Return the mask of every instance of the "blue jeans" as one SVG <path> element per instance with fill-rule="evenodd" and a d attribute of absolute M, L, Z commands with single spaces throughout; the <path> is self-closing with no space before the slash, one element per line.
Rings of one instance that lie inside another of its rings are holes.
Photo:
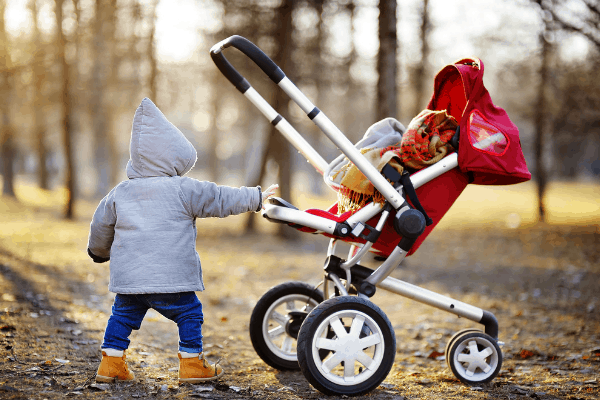
<path fill-rule="evenodd" d="M 126 350 L 130 342 L 129 337 L 133 329 L 138 330 L 148 309 L 152 308 L 167 318 L 177 323 L 179 331 L 179 351 L 194 353 L 202 352 L 202 339 L 201 328 L 203 321 L 202 305 L 194 292 L 185 292 L 181 293 L 143 294 L 116 294 L 111 314 L 106 329 L 102 348 L 109 348 L 119 350 Z"/>

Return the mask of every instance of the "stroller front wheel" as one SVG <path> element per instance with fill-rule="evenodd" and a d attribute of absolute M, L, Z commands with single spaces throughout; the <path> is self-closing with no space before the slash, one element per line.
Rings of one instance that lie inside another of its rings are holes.
<path fill-rule="evenodd" d="M 375 389 L 387 376 L 393 364 L 395 355 L 395 335 L 391 324 L 386 316 L 378 307 L 368 300 L 351 296 L 344 296 L 326 300 L 314 309 L 305 320 L 300 330 L 298 338 L 298 361 L 303 374 L 315 388 L 327 395 L 360 395 Z"/>
<path fill-rule="evenodd" d="M 256 352 L 263 361 L 272 367 L 281 370 L 299 370 L 296 352 L 296 345 L 299 329 L 306 315 L 324 299 L 321 291 L 303 282 L 286 282 L 272 288 L 263 295 L 254 308 L 250 319 L 249 330 L 251 341 Z"/>

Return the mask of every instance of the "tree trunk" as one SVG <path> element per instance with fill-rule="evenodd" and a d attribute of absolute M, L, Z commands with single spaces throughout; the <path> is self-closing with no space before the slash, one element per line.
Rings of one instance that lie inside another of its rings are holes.
<path fill-rule="evenodd" d="M 74 176 L 72 146 L 71 116 L 72 108 L 70 92 L 70 73 L 65 51 L 66 43 L 66 39 L 62 29 L 63 15 L 63 0 L 55 0 L 56 8 L 55 12 L 57 29 L 57 37 L 58 57 L 61 63 L 62 79 L 60 87 L 62 106 L 61 124 L 63 128 L 63 140 L 65 163 L 65 181 L 67 192 L 67 203 L 65 209 L 65 218 L 69 219 L 73 219 L 74 215 Z"/>
<path fill-rule="evenodd" d="M 380 45 L 377 63 L 378 80 L 377 85 L 376 115 L 377 121 L 388 117 L 392 117 L 396 118 L 398 109 L 396 84 L 397 70 L 397 35 L 396 0 L 379 0 L 379 41 Z"/>
<path fill-rule="evenodd" d="M 429 40 L 428 35 L 430 28 L 429 13 L 428 6 L 429 0 L 423 0 L 423 7 L 421 17 L 420 37 L 421 45 L 421 60 L 414 72 L 414 90 L 415 92 L 414 107 L 412 111 L 412 117 L 418 115 L 426 105 L 425 90 L 425 75 L 428 62 L 427 60 L 429 55 Z"/>
<path fill-rule="evenodd" d="M 0 156 L 2 159 L 2 167 L 3 185 L 2 194 L 11 197 L 15 198 L 14 183 L 14 158 L 15 154 L 14 137 L 10 112 L 11 100 L 13 95 L 14 79 L 8 39 L 5 28 L 5 13 L 6 3 L 4 0 L 0 0 L 0 65 L 2 82 L 1 101 L 0 105 L 2 114 L 0 123 L 2 127 L 0 138 Z"/>
<path fill-rule="evenodd" d="M 2 142 L 0 147 L 0 151 L 2 159 L 2 166 L 3 184 L 2 195 L 16 198 L 14 187 L 14 162 L 15 148 L 14 144 L 13 131 L 10 124 L 9 110 L 3 109 L 3 117 Z"/>
<path fill-rule="evenodd" d="M 43 109 L 45 105 L 45 101 L 42 89 L 45 78 L 44 64 L 45 54 L 45 49 L 41 39 L 37 17 L 38 13 L 36 1 L 30 1 L 31 9 L 33 16 L 34 39 L 35 49 L 33 70 L 34 74 L 33 95 L 34 100 L 33 109 L 33 126 L 37 152 L 38 180 L 39 187 L 42 189 L 49 189 L 49 175 L 46 163 L 47 153 L 48 153 L 45 138 L 46 134 L 44 118 L 45 118 Z"/>
<path fill-rule="evenodd" d="M 150 65 L 149 86 L 149 91 L 150 97 L 154 103 L 158 105 L 157 91 L 158 69 L 156 55 L 155 39 L 156 23 L 157 16 L 156 11 L 158 0 L 154 0 L 151 4 L 151 27 L 149 36 L 148 41 L 148 46 L 147 51 Z"/>
<path fill-rule="evenodd" d="M 545 37 L 546 29 L 545 27 L 540 34 L 541 53 L 540 58 L 539 82 L 536 107 L 535 120 L 535 142 L 534 146 L 535 150 L 536 179 L 538 199 L 538 205 L 539 221 L 546 222 L 546 213 L 544 201 L 544 196 L 547 183 L 547 173 L 544 164 L 543 154 L 544 134 L 544 130 L 547 124 L 545 124 L 546 110 L 546 105 L 545 90 L 548 84 L 548 68 L 551 45 Z"/>

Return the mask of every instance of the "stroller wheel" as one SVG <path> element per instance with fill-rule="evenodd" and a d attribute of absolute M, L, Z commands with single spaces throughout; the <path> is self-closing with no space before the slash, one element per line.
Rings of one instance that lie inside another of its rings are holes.
<path fill-rule="evenodd" d="M 473 332 L 483 332 L 479 329 L 473 328 L 467 328 L 459 331 L 452 336 L 448 342 L 446 346 L 444 354 L 445 356 L 445 360 L 448 367 L 450 368 L 450 364 L 449 360 L 450 360 L 449 352 L 451 347 L 458 337 L 459 337 L 466 333 Z"/>
<path fill-rule="evenodd" d="M 316 389 L 327 395 L 360 395 L 375 389 L 387 376 L 393 364 L 395 355 L 395 335 L 391 324 L 386 316 L 378 307 L 368 300 L 352 296 L 344 296 L 327 300 L 315 308 L 305 320 L 300 330 L 298 338 L 298 361 L 303 374 Z M 330 351 L 326 357 L 322 357 L 323 351 Z"/>
<path fill-rule="evenodd" d="M 298 332 L 302 323 L 310 311 L 323 301 L 323 295 L 321 291 L 303 282 L 286 282 L 272 288 L 262 296 L 255 306 L 251 316 L 249 327 L 251 341 L 256 352 L 263 361 L 272 367 L 281 370 L 299 370 L 296 352 L 296 347 Z"/>
<path fill-rule="evenodd" d="M 502 363 L 502 354 L 496 340 L 490 336 L 482 332 L 466 332 L 456 338 L 450 347 L 448 355 L 448 363 L 454 375 L 465 384 L 476 384 L 487 383 L 494 379 L 500 371 Z"/>

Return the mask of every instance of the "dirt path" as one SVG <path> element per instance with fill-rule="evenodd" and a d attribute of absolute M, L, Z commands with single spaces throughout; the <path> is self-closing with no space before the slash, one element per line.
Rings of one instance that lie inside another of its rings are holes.
<path fill-rule="evenodd" d="M 199 295 L 205 310 L 204 340 L 208 359 L 221 358 L 227 373 L 216 385 L 178 386 L 176 376 L 177 331 L 175 325 L 152 311 L 147 316 L 140 331 L 134 333 L 127 360 L 139 379 L 135 383 L 91 386 L 99 358 L 99 347 L 113 296 L 106 290 L 109 268 L 88 262 L 58 267 L 33 263 L 0 249 L 0 398 L 52 399 L 67 395 L 79 398 L 104 398 L 175 397 L 297 399 L 326 397 L 312 388 L 300 372 L 279 372 L 266 365 L 254 352 L 248 336 L 248 319 L 257 300 L 272 286 L 292 279 L 318 284 L 327 239 L 305 235 L 304 241 L 292 244 L 269 238 L 203 238 L 199 244 L 207 290 Z M 435 358 L 454 332 L 477 324 L 380 290 L 372 300 L 386 313 L 396 331 L 397 349 L 394 367 L 382 385 L 364 398 L 385 399 L 485 399 L 489 398 L 592 399 L 600 398 L 600 233 L 597 227 L 583 228 L 539 227 L 506 231 L 489 228 L 476 231 L 436 231 L 394 276 L 493 312 L 499 320 L 504 359 L 500 375 L 490 384 L 472 388 L 461 383 L 451 374 L 444 361 Z"/>

